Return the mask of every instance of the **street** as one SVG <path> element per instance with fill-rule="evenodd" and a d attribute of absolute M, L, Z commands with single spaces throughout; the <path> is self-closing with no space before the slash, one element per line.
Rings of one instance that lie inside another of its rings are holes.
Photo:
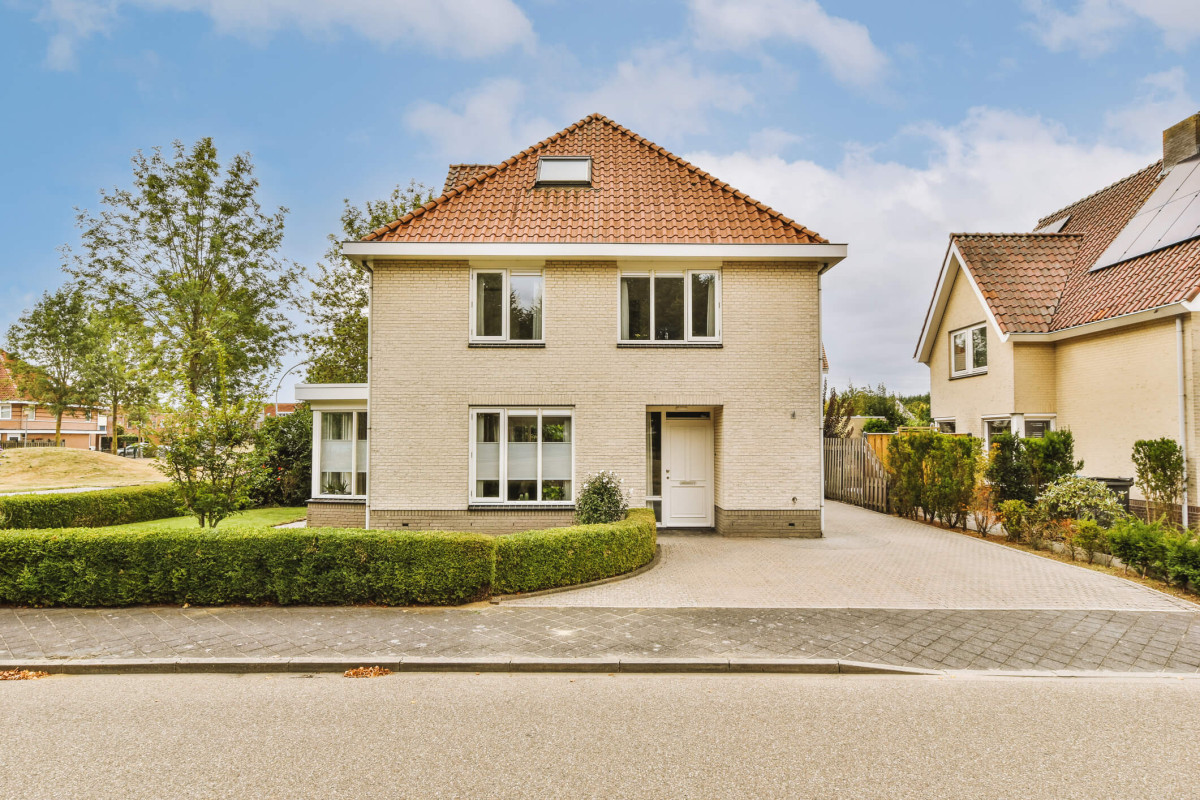
<path fill-rule="evenodd" d="M 1065 678 L 799 676 L 415 674 L 355 680 L 335 675 L 169 675 L 62 677 L 0 684 L 0 725 L 6 736 L 0 755 L 0 798 L 53 798 L 536 797 L 1155 798 L 1194 797 L 1200 769 L 1190 755 L 1200 734 L 1200 678 Z"/>

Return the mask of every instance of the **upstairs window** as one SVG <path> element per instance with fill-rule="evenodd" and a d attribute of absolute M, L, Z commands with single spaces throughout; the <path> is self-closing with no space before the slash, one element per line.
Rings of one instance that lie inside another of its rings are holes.
<path fill-rule="evenodd" d="M 27 421 L 36 421 L 36 405 L 27 405 L 25 408 L 25 413 Z"/>
<path fill-rule="evenodd" d="M 951 377 L 957 377 L 987 372 L 987 335 L 986 324 L 980 324 L 976 326 L 951 333 Z"/>
<path fill-rule="evenodd" d="M 652 270 L 647 272 L 624 272 L 620 278 L 620 341 L 626 343 L 679 342 L 719 342 L 720 320 L 720 273 L 712 270 L 695 270 L 676 272 Z"/>
<path fill-rule="evenodd" d="M 471 340 L 481 342 L 543 342 L 543 298 L 544 278 L 541 271 L 495 270 L 475 270 L 473 274 L 470 306 L 471 328 Z"/>
<path fill-rule="evenodd" d="M 591 158 L 574 156 L 564 157 L 556 157 L 542 156 L 538 161 L 536 182 L 538 186 L 591 186 Z"/>
<path fill-rule="evenodd" d="M 12 420 L 12 408 L 11 404 L 5 403 L 0 405 L 0 420 Z"/>

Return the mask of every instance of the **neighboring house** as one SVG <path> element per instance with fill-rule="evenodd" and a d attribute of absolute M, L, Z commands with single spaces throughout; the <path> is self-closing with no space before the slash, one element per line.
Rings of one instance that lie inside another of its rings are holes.
<path fill-rule="evenodd" d="M 272 403 L 264 405 L 263 415 L 263 419 L 271 417 L 280 417 L 289 415 L 295 412 L 298 403 Z"/>
<path fill-rule="evenodd" d="M 55 416 L 47 407 L 21 397 L 11 371 L 7 354 L 0 350 L 0 440 L 7 442 L 19 441 L 52 444 L 55 437 L 56 421 Z M 109 418 L 101 407 L 73 407 L 63 416 L 61 433 L 63 446 L 79 449 L 100 449 L 101 439 L 110 435 Z"/>
<path fill-rule="evenodd" d="M 931 413 L 940 429 L 989 438 L 1002 430 L 1034 438 L 1057 428 L 1071 429 L 1086 475 L 1106 477 L 1133 477 L 1131 451 L 1135 440 L 1168 436 L 1184 444 L 1188 453 L 1189 497 L 1196 499 L 1199 352 L 1196 296 L 1200 291 L 1200 113 L 1163 132 L 1165 159 L 1039 220 L 1033 233 L 952 235 L 916 352 L 917 359 L 931 368 Z"/>
<path fill-rule="evenodd" d="M 636 506 L 653 506 L 664 526 L 712 528 L 722 534 L 819 536 L 822 527 L 820 276 L 847 251 L 603 116 L 592 115 L 497 165 L 453 165 L 444 195 L 342 249 L 371 274 L 369 383 L 354 385 L 297 385 L 296 396 L 314 409 L 313 498 L 309 505 L 309 524 L 502 532 L 571 523 L 576 492 L 586 476 L 606 469 L 618 473 Z"/>

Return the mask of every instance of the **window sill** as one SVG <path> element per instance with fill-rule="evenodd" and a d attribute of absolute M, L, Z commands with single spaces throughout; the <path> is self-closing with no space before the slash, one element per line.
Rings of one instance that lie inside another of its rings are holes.
<path fill-rule="evenodd" d="M 616 347 L 624 349 L 722 349 L 724 345 L 720 342 L 677 342 L 673 341 L 631 342 L 619 342 Z"/>
<path fill-rule="evenodd" d="M 342 503 L 365 504 L 366 500 L 365 496 L 317 496 L 309 499 L 307 503 Z"/>
<path fill-rule="evenodd" d="M 547 511 L 575 511 L 574 503 L 555 505 L 543 503 L 471 503 L 467 506 L 469 511 Z"/>
<path fill-rule="evenodd" d="M 988 369 L 976 371 L 973 372 L 950 376 L 949 380 L 953 381 L 976 377 L 983 376 L 988 374 Z"/>
<path fill-rule="evenodd" d="M 540 349 L 545 349 L 545 341 L 533 342 L 511 341 L 483 342 L 473 341 L 468 343 L 468 348 L 479 348 L 484 349 L 491 348 Z"/>

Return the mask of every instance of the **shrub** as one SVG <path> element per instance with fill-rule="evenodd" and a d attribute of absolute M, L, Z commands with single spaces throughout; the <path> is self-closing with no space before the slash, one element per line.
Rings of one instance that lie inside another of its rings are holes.
<path fill-rule="evenodd" d="M 1036 498 L 1036 492 L 1032 484 L 1032 478 L 1025 454 L 1023 439 L 1010 433 L 1003 433 L 992 436 L 987 478 L 993 489 L 997 501 L 1001 503 L 1012 500 L 1020 500 L 1026 503 L 1032 503 Z"/>
<path fill-rule="evenodd" d="M 1000 503 L 997 509 L 997 518 L 1004 530 L 1008 541 L 1019 542 L 1025 539 L 1030 520 L 1030 508 L 1023 500 L 1007 500 Z"/>
<path fill-rule="evenodd" d="M 1109 490 L 1105 484 L 1095 480 L 1069 474 L 1048 486 L 1038 499 L 1038 506 L 1049 520 L 1091 519 L 1107 528 L 1126 515 L 1118 497 Z"/>
<path fill-rule="evenodd" d="M 1047 485 L 1076 474 L 1083 468 L 1083 462 L 1074 460 L 1074 439 L 1070 430 L 1048 431 L 1042 439 L 1021 439 L 1023 457 L 1028 467 L 1031 482 L 1036 493 L 1040 495 Z"/>
<path fill-rule="evenodd" d="M 1126 564 L 1140 570 L 1143 576 L 1153 569 L 1162 569 L 1165 565 L 1167 549 L 1165 538 L 1167 530 L 1161 522 L 1144 522 L 1138 519 L 1128 517 L 1121 520 L 1108 531 L 1107 536 L 1111 553 Z"/>
<path fill-rule="evenodd" d="M 1186 585 L 1189 581 L 1196 587 L 1200 587 L 1200 539 L 1189 532 L 1177 532 L 1165 536 L 1166 554 L 1166 570 L 1169 578 L 1178 583 Z"/>
<path fill-rule="evenodd" d="M 971 437 L 952 437 L 929 430 L 895 436 L 889 443 L 888 464 L 890 479 L 889 491 L 895 511 L 903 516 L 915 517 L 918 508 L 926 519 L 935 519 L 953 527 L 965 527 L 968 513 L 975 492 L 976 472 L 979 459 L 979 441 Z"/>
<path fill-rule="evenodd" d="M 602 471 L 586 478 L 576 501 L 576 523 L 583 525 L 609 523 L 624 519 L 628 509 L 628 497 L 623 485 L 623 481 L 613 471 Z"/>
<path fill-rule="evenodd" d="M 629 572 L 649 562 L 654 556 L 656 544 L 656 526 L 654 512 L 649 509 L 632 509 L 626 519 L 615 522 L 533 531 L 502 536 L 497 539 L 495 589 L 499 593 L 518 593 L 583 583 Z"/>
<path fill-rule="evenodd" d="M 1182 447 L 1171 438 L 1161 438 L 1154 440 L 1139 440 L 1135 442 L 1132 455 L 1136 472 L 1136 482 L 1150 505 L 1150 516 L 1154 518 L 1170 513 L 1182 494 L 1185 470 Z"/>
<path fill-rule="evenodd" d="M 267 506 L 299 506 L 304 504 L 311 494 L 312 436 L 313 414 L 307 404 L 300 404 L 292 414 L 267 418 L 262 425 L 256 452 L 257 478 L 250 490 L 251 505 L 256 507 Z"/>
<path fill-rule="evenodd" d="M 862 433 L 892 433 L 897 429 L 887 419 L 867 419 L 862 426 Z"/>
<path fill-rule="evenodd" d="M 125 524 L 174 517 L 183 513 L 180 498 L 174 486 L 167 483 L 87 492 L 20 495 L 0 497 L 0 528 L 15 529 L 94 527 Z"/>
<path fill-rule="evenodd" d="M 1108 552 L 1108 541 L 1105 532 L 1095 520 L 1089 519 L 1075 521 L 1074 532 L 1071 544 L 1073 549 L 1077 548 L 1083 552 L 1088 562 L 1093 564 L 1095 556 L 1098 552 Z"/>

